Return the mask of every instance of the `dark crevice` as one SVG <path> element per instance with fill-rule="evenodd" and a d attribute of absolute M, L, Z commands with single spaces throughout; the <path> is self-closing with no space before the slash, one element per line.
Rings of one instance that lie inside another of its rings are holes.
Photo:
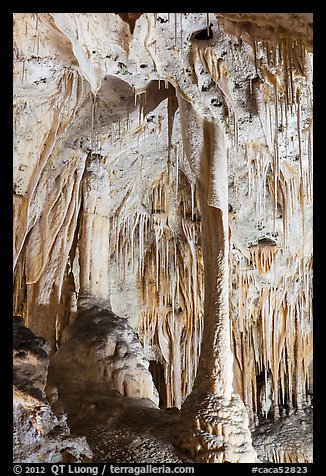
<path fill-rule="evenodd" d="M 213 38 L 213 32 L 211 27 L 212 25 L 211 23 L 210 26 L 207 28 L 194 32 L 191 36 L 191 40 L 209 40 Z"/>
<path fill-rule="evenodd" d="M 159 407 L 162 408 L 166 408 L 167 404 L 167 392 L 165 379 L 164 374 L 164 369 L 163 365 L 159 362 L 154 361 L 150 361 L 149 370 L 151 372 L 153 379 L 154 384 L 159 394 Z"/>
<path fill-rule="evenodd" d="M 130 32 L 132 35 L 135 27 L 136 20 L 143 14 L 141 13 L 119 13 L 117 14 L 121 17 L 124 22 L 128 23 L 130 30 Z"/>

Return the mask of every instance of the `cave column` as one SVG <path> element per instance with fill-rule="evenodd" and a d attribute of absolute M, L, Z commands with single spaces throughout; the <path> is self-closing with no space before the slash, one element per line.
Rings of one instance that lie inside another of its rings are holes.
<path fill-rule="evenodd" d="M 87 160 L 83 178 L 82 197 L 82 212 L 78 245 L 80 269 L 80 288 L 77 305 L 78 310 L 90 308 L 94 306 L 98 306 L 104 309 L 111 309 L 109 290 L 109 180 L 108 169 L 103 157 L 91 153 Z"/>
<path fill-rule="evenodd" d="M 179 96 L 179 104 L 184 148 L 191 167 L 196 176 L 202 222 L 202 248 L 204 264 L 205 295 L 204 310 L 204 326 L 199 364 L 193 389 L 181 409 L 181 420 L 183 429 L 179 437 L 179 446 L 190 454 L 195 462 L 256 462 L 256 454 L 252 446 L 247 412 L 242 401 L 233 388 L 233 355 L 231 349 L 230 324 L 228 298 L 229 279 L 228 264 L 228 185 L 226 148 L 223 130 L 214 119 L 205 119 L 197 115 L 192 106 Z"/>
<path fill-rule="evenodd" d="M 203 344 L 206 351 L 202 353 L 199 364 L 198 375 L 195 385 L 228 400 L 231 398 L 233 375 L 233 355 L 231 349 L 228 292 L 229 281 L 228 258 L 228 215 L 226 155 L 222 131 L 209 121 L 204 121 L 202 125 L 203 131 L 203 145 L 201 153 L 200 178 L 197 183 L 202 221 L 202 248 L 204 264 L 204 280 L 205 288 Z"/>

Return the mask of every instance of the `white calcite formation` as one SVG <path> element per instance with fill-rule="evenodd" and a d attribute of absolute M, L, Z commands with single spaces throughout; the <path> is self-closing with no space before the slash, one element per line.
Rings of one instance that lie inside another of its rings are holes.
<path fill-rule="evenodd" d="M 136 398 L 148 398 L 158 405 L 159 401 L 157 391 L 153 383 L 152 376 L 148 369 L 149 363 L 145 358 L 138 338 L 133 330 L 128 324 L 127 319 L 118 317 L 108 310 L 101 309 L 95 307 L 79 313 L 78 317 L 71 327 L 65 341 L 52 359 L 50 371 L 50 378 L 56 385 L 62 386 L 66 380 L 70 386 L 74 383 L 77 387 L 81 384 L 88 383 L 89 385 L 101 383 L 109 389 L 116 389 L 123 395 Z"/>
<path fill-rule="evenodd" d="M 295 413 L 303 414 L 312 403 L 312 13 L 14 13 L 14 314 L 23 317 L 26 327 L 49 341 L 54 381 L 76 376 L 76 387 L 85 381 L 117 390 L 128 397 L 147 398 L 158 404 L 157 387 L 162 407 L 180 409 L 180 423 L 174 444 L 196 462 L 256 462 L 250 431 L 257 431 L 267 419 L 271 427 L 290 417 L 295 423 L 282 425 L 284 442 L 287 429 L 296 425 Z M 286 455 L 276 449 L 276 438 L 256 439 L 260 458 L 271 462 L 311 460 L 311 450 L 292 448 L 294 438 L 289 436 Z"/>

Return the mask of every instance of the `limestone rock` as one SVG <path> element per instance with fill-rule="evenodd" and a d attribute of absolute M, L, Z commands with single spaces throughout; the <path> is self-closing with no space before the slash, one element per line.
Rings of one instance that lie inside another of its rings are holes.
<path fill-rule="evenodd" d="M 153 382 L 151 374 L 148 369 L 149 364 L 144 355 L 143 350 L 138 338 L 126 319 L 117 316 L 111 311 L 95 307 L 81 312 L 69 330 L 65 341 L 52 359 L 50 371 L 50 380 L 62 384 L 63 380 L 74 382 L 78 385 L 82 382 L 93 383 L 101 383 L 109 388 L 118 390 L 122 395 L 138 398 L 147 398 L 158 404 L 158 394 Z"/>
<path fill-rule="evenodd" d="M 35 336 L 31 330 L 24 325 L 24 320 L 20 317 L 14 317 L 13 322 L 13 383 L 17 389 L 35 396 L 41 399 L 45 397 L 45 389 L 47 381 L 47 376 L 49 361 L 49 355 L 50 347 L 48 343 L 44 338 Z"/>
<path fill-rule="evenodd" d="M 92 453 L 85 438 L 72 436 L 66 421 L 67 416 L 62 409 L 56 415 L 45 397 L 45 388 L 47 381 L 47 369 L 49 361 L 49 344 L 42 338 L 36 336 L 25 326 L 20 318 L 14 317 L 14 376 L 13 399 L 13 456 L 14 462 L 22 463 L 59 462 L 84 462 L 91 461 Z"/>
<path fill-rule="evenodd" d="M 252 433 L 253 443 L 261 462 L 269 462 L 276 463 L 280 462 L 291 463 L 313 463 L 313 419 L 311 406 L 306 404 L 302 410 L 294 412 L 287 416 L 285 416 L 276 422 L 266 419 L 262 421 L 260 426 Z"/>

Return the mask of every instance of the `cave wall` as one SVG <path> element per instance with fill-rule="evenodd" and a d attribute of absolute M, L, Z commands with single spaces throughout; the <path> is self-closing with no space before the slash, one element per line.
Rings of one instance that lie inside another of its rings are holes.
<path fill-rule="evenodd" d="M 145 13 L 129 24 L 122 14 L 24 13 L 14 14 L 14 315 L 22 315 L 27 326 L 50 342 L 53 353 L 60 348 L 79 310 L 97 304 L 127 318 L 140 337 L 147 359 L 163 365 L 167 407 L 181 406 L 194 384 L 202 343 L 205 286 L 202 241 L 206 202 L 200 199 L 199 182 L 207 192 L 207 207 L 222 202 L 224 225 L 227 231 L 228 298 L 234 377 L 232 382 L 246 406 L 252 427 L 268 415 L 276 418 L 308 404 L 312 390 L 312 22 L 309 14 L 189 14 Z M 203 124 L 219 125 L 227 166 L 220 196 L 215 196 L 214 183 L 221 181 L 222 167 L 210 168 L 207 179 L 195 155 L 207 141 L 218 159 L 221 140 L 215 141 Z"/>

